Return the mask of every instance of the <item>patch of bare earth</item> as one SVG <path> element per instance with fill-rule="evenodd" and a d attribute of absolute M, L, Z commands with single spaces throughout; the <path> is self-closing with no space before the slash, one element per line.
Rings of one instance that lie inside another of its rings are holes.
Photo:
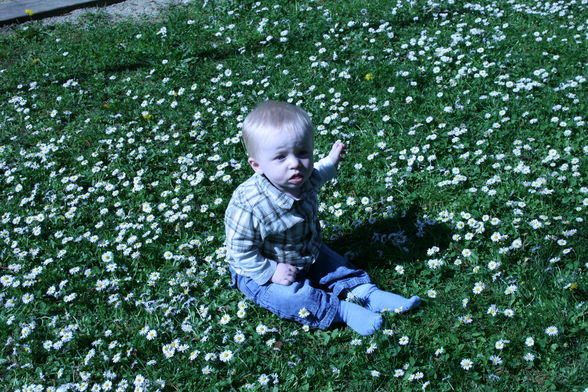
<path fill-rule="evenodd" d="M 97 7 L 87 7 L 74 10 L 59 16 L 48 17 L 41 20 L 41 24 L 48 25 L 58 23 L 62 23 L 85 24 L 84 18 L 91 14 L 105 19 L 109 22 L 117 22 L 131 19 L 135 20 L 140 19 L 156 21 L 161 11 L 173 7 L 179 7 L 189 3 L 193 3 L 201 0 L 124 0 L 110 5 Z M 5 27 L 0 30 L 20 28 L 26 26 L 29 22 L 17 25 L 10 25 Z M 205 0 L 202 4 L 206 4 Z M 7 0 L 0 0 L 1 2 Z"/>

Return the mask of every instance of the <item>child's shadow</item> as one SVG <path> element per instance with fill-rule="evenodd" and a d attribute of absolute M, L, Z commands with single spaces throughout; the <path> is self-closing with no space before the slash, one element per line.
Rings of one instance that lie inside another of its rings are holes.
<path fill-rule="evenodd" d="M 354 227 L 351 232 L 329 238 L 324 238 L 325 243 L 337 252 L 343 255 L 357 267 L 364 269 L 370 272 L 379 269 L 395 268 L 396 265 L 408 265 L 432 256 L 427 256 L 427 250 L 436 246 L 440 253 L 448 247 L 452 233 L 449 225 L 424 218 L 422 209 L 412 206 L 409 210 L 395 216 L 370 222 L 366 221 Z"/>

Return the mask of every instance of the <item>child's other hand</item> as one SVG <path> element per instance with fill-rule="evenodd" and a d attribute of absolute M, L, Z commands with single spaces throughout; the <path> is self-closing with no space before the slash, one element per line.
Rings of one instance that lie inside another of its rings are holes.
<path fill-rule="evenodd" d="M 346 152 L 346 146 L 340 141 L 338 141 L 334 143 L 330 152 L 328 155 L 331 160 L 336 167 L 342 159 L 343 161 L 342 154 L 343 156 Z"/>
<path fill-rule="evenodd" d="M 298 271 L 297 268 L 290 264 L 282 263 L 278 263 L 275 271 L 271 279 L 272 282 L 275 283 L 288 286 L 294 282 Z"/>

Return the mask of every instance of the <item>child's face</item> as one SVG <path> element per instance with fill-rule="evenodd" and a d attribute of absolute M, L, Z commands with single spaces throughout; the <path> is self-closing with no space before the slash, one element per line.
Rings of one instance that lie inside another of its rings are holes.
<path fill-rule="evenodd" d="M 265 175 L 272 184 L 281 191 L 288 193 L 295 197 L 299 197 L 302 186 L 309 178 L 313 169 L 313 137 L 310 131 L 303 134 L 281 134 L 278 130 L 264 135 L 263 140 L 256 140 L 257 146 L 255 157 L 251 157 L 247 160 L 256 173 Z"/>

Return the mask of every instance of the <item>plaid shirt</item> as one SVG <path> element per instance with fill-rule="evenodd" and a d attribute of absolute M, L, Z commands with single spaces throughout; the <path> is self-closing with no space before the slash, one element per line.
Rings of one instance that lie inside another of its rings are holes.
<path fill-rule="evenodd" d="M 278 263 L 289 263 L 302 270 L 307 268 L 317 259 L 321 245 L 320 225 L 317 215 L 317 192 L 320 187 L 336 175 L 336 167 L 327 156 L 316 163 L 310 178 L 303 186 L 299 200 L 282 192 L 272 185 L 265 176 L 256 174 L 237 187 L 233 194 L 225 213 L 227 260 L 238 274 L 249 277 L 261 285 L 269 281 L 273 275 Z"/>

